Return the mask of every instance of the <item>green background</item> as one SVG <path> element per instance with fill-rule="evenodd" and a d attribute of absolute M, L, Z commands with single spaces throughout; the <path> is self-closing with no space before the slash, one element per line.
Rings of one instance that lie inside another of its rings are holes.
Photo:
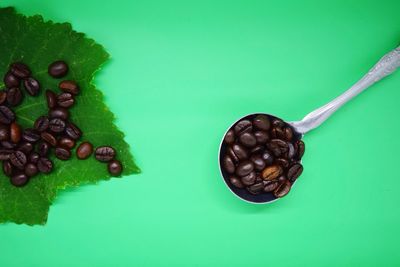
<path fill-rule="evenodd" d="M 400 143 L 397 137 L 399 126 L 400 73 L 395 73 L 344 107 L 324 125 L 305 136 L 306 152 L 303 162 L 305 170 L 292 192 L 287 197 L 270 205 L 252 205 L 235 198 L 220 179 L 217 161 L 218 147 L 225 129 L 240 116 L 255 112 L 268 112 L 289 120 L 299 119 L 308 112 L 336 96 L 353 84 L 384 54 L 400 42 L 399 0 L 371 1 L 178 1 L 38 1 L 21 1 L 1 1 L 1 6 L 14 5 L 18 11 L 28 15 L 39 14 L 58 22 L 71 22 L 76 30 L 84 32 L 106 47 L 112 58 L 94 80 L 105 94 L 106 102 L 116 115 L 118 125 L 125 133 L 143 173 L 62 192 L 51 208 L 47 225 L 31 227 L 23 225 L 6 224 L 0 226 L 0 266 L 164 266 L 187 265 L 238 266 L 249 265 L 272 266 L 399 266 L 400 178 L 398 167 Z"/>

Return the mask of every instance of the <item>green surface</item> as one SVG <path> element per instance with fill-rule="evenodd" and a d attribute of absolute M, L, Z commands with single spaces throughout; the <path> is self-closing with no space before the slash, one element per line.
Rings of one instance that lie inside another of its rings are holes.
<path fill-rule="evenodd" d="M 288 120 L 297 119 L 339 94 L 359 78 L 382 55 L 400 42 L 400 1 L 277 1 L 269 3 L 265 1 L 107 1 L 2 1 L 2 5 L 15 5 L 18 11 L 29 15 L 40 13 L 47 19 L 72 22 L 75 29 L 84 32 L 104 45 L 113 58 L 94 81 L 104 92 L 107 103 L 117 116 L 117 125 L 125 132 L 143 174 L 71 190 L 61 194 L 52 208 L 47 226 L 32 227 L 9 224 L 0 226 L 0 266 L 157 266 L 194 265 L 232 266 L 236 265 L 285 266 L 394 266 L 400 265 L 399 244 L 400 202 L 398 164 L 400 143 L 395 135 L 399 130 L 400 73 L 396 73 L 378 84 L 347 105 L 325 124 L 305 137 L 307 149 L 304 159 L 305 170 L 291 194 L 272 205 L 256 206 L 239 201 L 228 191 L 220 178 L 217 163 L 218 146 L 225 129 L 240 116 L 257 111 L 270 112 Z"/>

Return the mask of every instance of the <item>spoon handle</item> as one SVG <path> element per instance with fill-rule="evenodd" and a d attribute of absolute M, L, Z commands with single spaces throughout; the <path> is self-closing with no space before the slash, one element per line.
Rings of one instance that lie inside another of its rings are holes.
<path fill-rule="evenodd" d="M 400 46 L 399 46 L 382 57 L 369 72 L 349 89 L 328 103 L 306 115 L 301 121 L 292 122 L 290 123 L 299 133 L 304 134 L 317 127 L 321 124 L 343 105 L 369 87 L 383 78 L 394 72 L 400 65 Z"/>

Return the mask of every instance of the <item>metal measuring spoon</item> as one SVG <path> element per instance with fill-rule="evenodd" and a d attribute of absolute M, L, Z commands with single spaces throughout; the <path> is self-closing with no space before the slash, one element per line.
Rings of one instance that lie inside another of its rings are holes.
<path fill-rule="evenodd" d="M 375 83 L 394 72 L 398 68 L 400 67 L 400 46 L 385 55 L 375 64 L 373 68 L 368 71 L 362 78 L 349 89 L 328 103 L 306 115 L 302 120 L 287 123 L 294 131 L 294 138 L 301 139 L 303 135 L 317 127 L 330 117 L 333 113 L 350 100 Z M 231 125 L 225 133 L 220 145 L 218 161 L 222 178 L 225 183 L 232 193 L 241 199 L 247 202 L 259 204 L 268 203 L 272 202 L 278 199 L 274 194 L 270 193 L 251 194 L 246 189 L 233 186 L 229 179 L 230 175 L 224 170 L 222 162 L 224 156 L 228 145 L 223 141 L 226 135 L 238 122 L 246 119 L 252 121 L 257 115 L 265 115 L 271 118 L 280 119 L 275 116 L 263 113 L 257 113 L 244 116 Z"/>

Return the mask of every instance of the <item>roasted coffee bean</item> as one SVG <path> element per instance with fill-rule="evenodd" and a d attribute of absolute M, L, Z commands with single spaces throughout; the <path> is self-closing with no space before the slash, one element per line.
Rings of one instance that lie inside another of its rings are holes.
<path fill-rule="evenodd" d="M 18 149 L 19 150 L 26 154 L 26 155 L 30 153 L 33 149 L 33 147 L 32 143 L 28 142 L 23 142 L 19 144 Z"/>
<path fill-rule="evenodd" d="M 107 162 L 113 159 L 114 159 L 116 153 L 114 149 L 112 147 L 108 146 L 100 146 L 102 147 L 97 147 L 95 151 L 95 158 L 100 161 L 103 162 Z"/>
<path fill-rule="evenodd" d="M 239 163 L 237 167 L 235 172 L 238 176 L 242 177 L 248 174 L 254 170 L 254 165 L 251 161 L 247 160 L 244 161 Z"/>
<path fill-rule="evenodd" d="M 69 69 L 68 66 L 65 61 L 59 60 L 60 61 L 56 61 L 50 64 L 48 68 L 48 74 L 53 77 L 56 78 L 61 78 L 65 76 L 68 72 Z"/>
<path fill-rule="evenodd" d="M 241 181 L 244 185 L 249 186 L 255 183 L 257 177 L 255 172 L 253 171 L 248 174 L 242 177 L 241 176 Z"/>
<path fill-rule="evenodd" d="M 296 152 L 294 147 L 292 143 L 287 143 L 288 145 L 288 149 L 287 156 L 286 156 L 289 160 L 293 158 L 294 157 Z"/>
<path fill-rule="evenodd" d="M 15 88 L 10 88 L 7 92 L 7 103 L 11 106 L 15 106 L 19 105 L 22 101 L 23 97 L 21 90 L 17 87 L 13 87 Z"/>
<path fill-rule="evenodd" d="M 80 159 L 85 159 L 89 157 L 92 153 L 93 151 L 93 147 L 91 143 L 87 142 L 82 142 L 78 147 L 76 150 L 76 154 L 79 160 Z"/>
<path fill-rule="evenodd" d="M 286 125 L 285 124 L 282 120 L 278 119 L 274 119 L 272 122 L 272 126 L 276 128 L 282 128 Z"/>
<path fill-rule="evenodd" d="M 3 148 L 1 149 L 0 150 L 0 160 L 7 160 L 11 157 L 10 156 L 13 152 L 12 150 L 4 148 Z"/>
<path fill-rule="evenodd" d="M 36 165 L 32 163 L 28 163 L 25 167 L 24 173 L 29 177 L 33 177 L 34 176 L 38 173 L 38 169 Z"/>
<path fill-rule="evenodd" d="M 252 123 L 248 120 L 242 120 L 235 125 L 234 130 L 237 136 L 238 136 L 246 132 L 251 132 L 253 128 Z"/>
<path fill-rule="evenodd" d="M 51 160 L 45 157 L 41 157 L 38 161 L 37 164 L 38 170 L 43 173 L 49 173 L 51 172 L 53 168 L 53 164 Z"/>
<path fill-rule="evenodd" d="M 50 150 L 50 144 L 44 141 L 40 141 L 37 146 L 37 151 L 40 156 L 43 157 L 47 156 Z"/>
<path fill-rule="evenodd" d="M 49 121 L 49 128 L 52 132 L 56 133 L 60 133 L 63 132 L 66 126 L 65 122 L 62 119 L 58 118 L 54 118 Z"/>
<path fill-rule="evenodd" d="M 6 104 L 5 103 L 7 99 L 7 92 L 3 90 L 1 90 L 0 93 L 0 105 Z"/>
<path fill-rule="evenodd" d="M 283 170 L 279 165 L 273 165 L 266 168 L 262 171 L 262 178 L 265 180 L 273 180 L 277 178 L 282 174 Z"/>
<path fill-rule="evenodd" d="M 267 145 L 267 146 L 272 153 L 277 157 L 284 156 L 288 151 L 288 145 L 286 142 L 279 139 L 272 139 Z"/>
<path fill-rule="evenodd" d="M 119 176 L 121 174 L 122 170 L 122 166 L 120 161 L 116 160 L 111 160 L 107 165 L 108 171 L 111 175 L 115 176 Z"/>
<path fill-rule="evenodd" d="M 254 126 L 257 128 L 257 129 L 266 131 L 269 130 L 270 126 L 270 121 L 268 117 L 269 116 L 263 115 L 258 115 L 253 121 Z"/>
<path fill-rule="evenodd" d="M 59 118 L 63 120 L 67 120 L 69 116 L 69 113 L 67 109 L 59 107 L 60 108 L 55 108 L 50 110 L 49 113 L 49 117 L 52 118 Z"/>
<path fill-rule="evenodd" d="M 48 129 L 49 125 L 49 120 L 47 116 L 41 116 L 35 121 L 34 126 L 34 127 L 37 131 L 42 132 Z"/>
<path fill-rule="evenodd" d="M 26 163 L 27 163 L 27 159 L 25 154 L 21 151 L 18 150 L 11 153 L 9 158 L 11 163 L 16 167 L 20 169 L 23 169 Z"/>
<path fill-rule="evenodd" d="M 279 183 L 281 183 L 287 181 L 286 177 L 282 175 L 283 176 L 281 176 L 276 179 L 278 182 Z"/>
<path fill-rule="evenodd" d="M 280 198 L 288 194 L 291 188 L 291 183 L 289 181 L 285 181 L 285 182 L 280 183 L 278 187 L 275 189 L 274 194 L 275 197 Z"/>
<path fill-rule="evenodd" d="M 55 150 L 55 155 L 58 159 L 63 160 L 67 160 L 71 157 L 71 153 L 70 150 L 66 149 L 62 147 L 57 147 Z"/>
<path fill-rule="evenodd" d="M 253 162 L 255 170 L 260 171 L 262 171 L 265 167 L 266 166 L 265 162 L 261 156 L 259 155 L 252 155 L 250 158 L 251 161 Z"/>
<path fill-rule="evenodd" d="M 45 131 L 40 134 L 41 138 L 52 146 L 55 147 L 57 143 L 57 141 L 55 137 L 55 136 L 50 133 Z"/>
<path fill-rule="evenodd" d="M 278 181 L 273 180 L 271 181 L 268 180 L 263 182 L 264 187 L 264 191 L 267 192 L 271 192 L 275 190 L 278 186 L 279 185 Z"/>
<path fill-rule="evenodd" d="M 10 135 L 9 126 L 2 124 L 0 124 L 0 141 L 4 141 L 9 139 L 10 137 Z"/>
<path fill-rule="evenodd" d="M 264 146 L 259 145 L 251 149 L 250 153 L 253 154 L 258 154 L 260 153 L 265 149 Z"/>
<path fill-rule="evenodd" d="M 8 124 L 12 123 L 15 119 L 15 115 L 13 111 L 7 107 L 3 105 L 1 106 L 0 107 L 0 123 L 7 124 Z"/>
<path fill-rule="evenodd" d="M 255 137 L 258 144 L 265 144 L 267 141 L 269 137 L 267 132 L 261 131 L 256 131 L 254 134 Z"/>
<path fill-rule="evenodd" d="M 28 78 L 24 80 L 24 85 L 25 89 L 28 93 L 29 95 L 34 96 L 38 95 L 40 89 L 40 85 L 38 81 L 35 79 L 31 77 Z"/>
<path fill-rule="evenodd" d="M 40 140 L 40 136 L 39 132 L 34 129 L 30 128 L 28 128 L 24 130 L 22 135 L 22 139 L 28 142 L 34 143 Z"/>
<path fill-rule="evenodd" d="M 13 122 L 10 126 L 10 138 L 11 142 L 16 143 L 18 143 L 21 139 L 21 127 L 15 122 Z"/>
<path fill-rule="evenodd" d="M 1 141 L 0 143 L 3 148 L 8 149 L 14 149 L 16 146 L 16 144 L 9 141 Z"/>
<path fill-rule="evenodd" d="M 262 182 L 258 182 L 260 183 L 255 183 L 255 184 L 248 187 L 248 191 L 252 194 L 256 195 L 262 192 L 264 188 L 264 186 Z"/>
<path fill-rule="evenodd" d="M 11 73 L 17 77 L 17 78 L 24 79 L 29 77 L 31 73 L 31 72 L 28 66 L 25 64 L 21 62 L 16 62 L 12 64 L 11 63 L 10 69 Z"/>
<path fill-rule="evenodd" d="M 248 154 L 245 148 L 242 146 L 238 144 L 234 144 L 232 147 L 232 151 L 235 155 L 239 160 L 243 160 L 248 158 Z"/>
<path fill-rule="evenodd" d="M 7 88 L 19 87 L 20 83 L 20 79 L 13 75 L 11 71 L 8 71 L 4 77 L 4 79 L 3 80 L 6 87 Z"/>
<path fill-rule="evenodd" d="M 65 132 L 67 136 L 75 140 L 79 139 L 81 136 L 81 131 L 77 126 L 72 123 L 68 123 L 65 128 Z"/>
<path fill-rule="evenodd" d="M 62 107 L 67 108 L 71 107 L 74 103 L 75 101 L 73 95 L 70 93 L 61 93 L 61 94 L 57 96 L 57 102 L 58 106 Z"/>
<path fill-rule="evenodd" d="M 284 132 L 282 128 L 276 127 L 271 129 L 271 137 L 274 139 L 284 139 Z"/>
<path fill-rule="evenodd" d="M 21 187 L 27 184 L 29 180 L 28 176 L 22 173 L 18 173 L 20 174 L 13 175 L 10 180 L 11 184 L 17 187 Z"/>
<path fill-rule="evenodd" d="M 58 145 L 61 147 L 63 147 L 70 150 L 71 149 L 75 147 L 75 141 L 73 139 L 66 137 L 61 137 L 58 141 Z"/>
<path fill-rule="evenodd" d="M 233 132 L 233 130 L 229 130 L 226 134 L 224 140 L 225 143 L 228 144 L 233 144 L 235 140 L 234 130 Z"/>
<path fill-rule="evenodd" d="M 254 147 L 257 143 L 255 136 L 251 133 L 250 133 L 247 132 L 240 135 L 239 138 L 240 143 L 247 147 Z"/>
<path fill-rule="evenodd" d="M 3 172 L 6 176 L 11 177 L 13 173 L 13 167 L 10 161 L 8 160 L 4 160 L 2 164 Z"/>
<path fill-rule="evenodd" d="M 56 107 L 57 103 L 57 98 L 56 94 L 52 91 L 50 90 L 46 90 L 46 95 L 47 105 L 49 109 L 52 109 Z"/>
<path fill-rule="evenodd" d="M 262 156 L 263 160 L 265 161 L 266 165 L 271 165 L 273 163 L 274 159 L 270 152 L 266 151 L 264 151 L 261 156 Z"/>
<path fill-rule="evenodd" d="M 293 165 L 288 169 L 287 176 L 288 178 L 292 183 L 302 174 L 303 170 L 303 166 L 301 164 L 297 163 Z"/>
<path fill-rule="evenodd" d="M 275 161 L 275 163 L 279 165 L 283 168 L 287 168 L 289 165 L 289 161 L 283 158 L 277 158 Z"/>
<path fill-rule="evenodd" d="M 284 135 L 284 139 L 287 141 L 291 141 L 293 137 L 293 131 L 290 127 L 286 127 L 283 129 Z"/>
<path fill-rule="evenodd" d="M 302 140 L 298 140 L 296 143 L 297 149 L 297 156 L 296 154 L 297 159 L 301 159 L 303 156 L 305 149 L 305 145 L 303 141 Z"/>
<path fill-rule="evenodd" d="M 229 180 L 231 184 L 238 188 L 242 188 L 244 187 L 241 181 L 236 177 L 230 177 Z"/>
<path fill-rule="evenodd" d="M 230 157 L 226 155 L 223 159 L 223 165 L 224 169 L 227 173 L 232 174 L 235 172 L 235 165 L 233 161 Z"/>
<path fill-rule="evenodd" d="M 38 161 L 40 157 L 40 155 L 38 153 L 34 152 L 32 152 L 29 156 L 29 162 L 36 164 Z"/>
<path fill-rule="evenodd" d="M 79 92 L 79 87 L 76 83 L 75 81 L 68 80 L 64 80 L 59 83 L 59 87 L 63 92 L 70 93 L 74 95 L 77 95 Z"/>

